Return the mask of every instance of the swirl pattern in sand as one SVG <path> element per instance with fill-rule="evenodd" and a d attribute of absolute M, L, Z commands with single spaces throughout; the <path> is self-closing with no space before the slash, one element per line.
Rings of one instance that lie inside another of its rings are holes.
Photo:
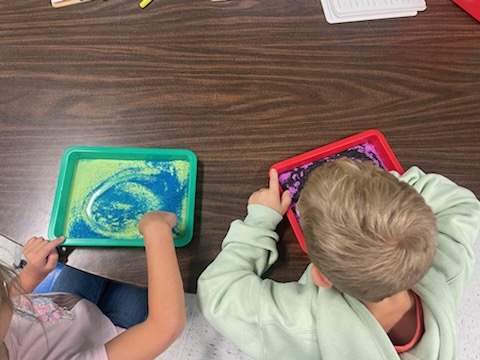
<path fill-rule="evenodd" d="M 77 162 L 69 200 L 65 234 L 67 237 L 84 238 L 136 239 L 141 237 L 138 231 L 138 223 L 143 214 L 149 211 L 160 210 L 169 211 L 175 213 L 177 217 L 177 225 L 174 229 L 174 237 L 181 237 L 184 233 L 186 228 L 188 197 L 189 163 L 182 160 L 166 161 L 90 159 L 83 159 Z"/>

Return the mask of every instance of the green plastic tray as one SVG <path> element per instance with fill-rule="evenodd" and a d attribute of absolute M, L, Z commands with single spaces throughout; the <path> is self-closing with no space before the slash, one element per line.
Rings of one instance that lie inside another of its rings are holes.
<path fill-rule="evenodd" d="M 67 240 L 61 245 L 72 246 L 103 246 L 136 247 L 144 246 L 143 239 L 138 230 L 138 222 L 145 212 L 155 210 L 173 211 L 177 216 L 177 224 L 173 230 L 175 246 L 180 247 L 187 245 L 193 236 L 197 165 L 197 157 L 192 151 L 185 149 L 123 148 L 76 146 L 66 150 L 62 159 L 49 227 L 48 235 L 51 239 L 64 235 Z"/>

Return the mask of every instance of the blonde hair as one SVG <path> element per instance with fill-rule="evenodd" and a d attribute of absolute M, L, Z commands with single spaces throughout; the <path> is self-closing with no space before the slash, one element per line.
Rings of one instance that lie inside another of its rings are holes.
<path fill-rule="evenodd" d="M 46 337 L 45 329 L 43 324 L 38 316 L 31 300 L 26 294 L 24 288 L 23 288 L 18 275 L 14 269 L 0 261 L 0 308 L 6 307 L 14 312 L 22 314 L 41 324 L 43 331 Z M 24 297 L 30 306 L 29 312 L 17 307 L 20 297 Z M 48 338 L 47 341 L 47 348 L 48 346 Z"/>
<path fill-rule="evenodd" d="M 298 204 L 301 226 L 304 233 L 307 249 L 312 262 L 332 283 L 338 290 L 365 302 L 376 302 L 412 287 L 425 275 L 432 263 L 437 243 L 437 232 L 435 216 L 420 194 L 412 187 L 389 173 L 369 162 L 359 162 L 343 158 L 336 161 L 322 165 L 310 173 L 305 185 L 301 192 Z"/>
<path fill-rule="evenodd" d="M 19 293 L 23 293 L 23 290 L 19 281 L 17 273 L 11 268 L 0 261 L 0 307 L 7 306 L 9 309 L 14 310 L 14 305 L 11 299 L 12 290 L 15 289 Z"/>

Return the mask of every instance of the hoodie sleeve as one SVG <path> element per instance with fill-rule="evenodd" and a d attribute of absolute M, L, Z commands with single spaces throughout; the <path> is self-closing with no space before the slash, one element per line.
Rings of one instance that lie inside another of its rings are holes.
<path fill-rule="evenodd" d="M 199 277 L 197 291 L 200 309 L 212 326 L 228 338 L 235 339 L 235 343 L 241 345 L 242 350 L 255 357 L 259 355 L 261 333 L 259 322 L 261 307 L 260 297 L 264 280 L 260 277 L 278 258 L 277 244 L 278 236 L 274 230 L 283 217 L 277 212 L 267 207 L 260 205 L 248 205 L 248 214 L 244 221 L 238 220 L 233 221 L 227 234 L 222 244 L 222 251 Z"/>
<path fill-rule="evenodd" d="M 432 209 L 437 219 L 438 235 L 438 245 L 433 264 L 434 268 L 445 277 L 456 303 L 457 309 L 466 287 L 472 278 L 474 267 L 474 256 L 473 245 L 480 232 L 480 202 L 471 191 L 456 184 L 445 177 L 437 174 L 426 174 L 417 167 L 412 167 L 401 176 L 393 172 L 401 181 L 405 181 L 416 189 L 424 198 L 426 202 Z"/>

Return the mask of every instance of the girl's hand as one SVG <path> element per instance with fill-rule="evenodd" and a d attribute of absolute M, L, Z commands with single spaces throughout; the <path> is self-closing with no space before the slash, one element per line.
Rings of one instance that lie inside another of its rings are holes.
<path fill-rule="evenodd" d="M 55 268 L 58 260 L 58 254 L 56 248 L 58 246 L 65 240 L 63 236 L 50 241 L 46 240 L 42 237 L 33 237 L 27 241 L 23 249 L 23 254 L 27 262 L 27 264 L 22 272 L 26 273 L 34 279 L 41 281 Z"/>
<path fill-rule="evenodd" d="M 248 204 L 258 204 L 266 206 L 271 208 L 283 215 L 285 214 L 291 202 L 291 197 L 289 191 L 284 191 L 280 196 L 280 188 L 278 180 L 278 172 L 274 169 L 270 169 L 269 188 L 263 188 L 253 193 L 248 200 Z"/>
<path fill-rule="evenodd" d="M 139 231 L 143 236 L 147 230 L 147 228 L 151 227 L 155 225 L 159 225 L 166 224 L 171 230 L 175 226 L 177 221 L 176 216 L 174 213 L 162 211 L 155 211 L 144 214 L 139 224 Z"/>

